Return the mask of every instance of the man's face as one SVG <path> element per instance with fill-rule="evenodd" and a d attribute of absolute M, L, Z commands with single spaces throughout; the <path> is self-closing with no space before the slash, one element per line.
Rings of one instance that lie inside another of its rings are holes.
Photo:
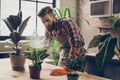
<path fill-rule="evenodd" d="M 47 16 L 46 14 L 43 18 L 42 16 L 41 19 L 45 27 L 48 31 L 51 31 L 53 29 L 53 25 L 55 22 L 55 17 L 47 14 Z"/>

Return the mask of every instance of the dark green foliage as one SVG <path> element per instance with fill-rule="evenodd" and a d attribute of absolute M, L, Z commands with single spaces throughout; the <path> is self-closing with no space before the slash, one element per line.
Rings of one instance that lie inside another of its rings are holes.
<path fill-rule="evenodd" d="M 115 47 L 117 44 L 117 38 L 116 37 L 114 38 L 109 34 L 111 33 L 106 33 L 106 34 L 99 36 L 101 35 L 96 35 L 95 38 L 94 37 L 90 43 L 88 48 L 97 47 L 98 47 L 99 50 L 96 56 L 96 64 L 98 68 L 98 69 L 100 72 L 104 70 L 105 66 L 106 68 L 107 66 L 110 62 L 115 54 L 115 50 L 114 52 Z"/>
<path fill-rule="evenodd" d="M 119 27 L 120 29 L 120 19 L 118 19 L 114 25 L 114 27 Z"/>
<path fill-rule="evenodd" d="M 112 59 L 114 55 L 114 49 L 116 45 L 117 41 L 117 38 L 113 38 L 109 37 L 100 45 L 99 50 L 99 51 L 96 56 L 96 63 L 98 67 L 98 68 L 100 71 L 104 69 L 110 62 Z"/>
<path fill-rule="evenodd" d="M 111 37 L 110 33 L 106 33 L 106 34 L 101 36 L 100 41 L 100 42 L 104 42 L 105 41 L 107 37 Z"/>
<path fill-rule="evenodd" d="M 83 72 L 84 70 L 85 65 L 86 61 L 84 57 L 80 57 L 79 55 L 78 57 L 71 55 L 73 56 L 67 57 L 65 58 L 64 63 L 67 68 L 72 71 L 79 71 Z"/>

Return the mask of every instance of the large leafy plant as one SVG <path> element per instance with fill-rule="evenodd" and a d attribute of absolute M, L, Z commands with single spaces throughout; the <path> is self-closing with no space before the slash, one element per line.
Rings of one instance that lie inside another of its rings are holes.
<path fill-rule="evenodd" d="M 47 49 L 45 48 L 41 49 L 37 48 L 34 48 L 30 47 L 29 49 L 29 53 L 25 54 L 26 58 L 31 60 L 32 61 L 32 65 L 29 65 L 36 68 L 37 68 L 41 70 L 41 64 L 42 64 L 44 59 L 50 55 L 47 53 Z"/>
<path fill-rule="evenodd" d="M 96 59 L 95 57 L 97 68 L 98 66 L 98 70 L 101 72 L 105 69 L 112 59 L 114 55 L 117 55 L 120 60 L 120 57 L 116 54 L 115 50 L 115 46 L 119 52 L 120 51 L 117 45 L 117 38 L 115 37 L 113 37 L 109 34 L 111 33 L 105 33 L 107 34 L 104 34 L 100 35 L 102 34 L 94 36 L 95 37 L 91 40 L 89 45 L 88 48 L 97 47 L 98 47 L 99 50 L 97 54 L 96 55 Z"/>
<path fill-rule="evenodd" d="M 17 15 L 8 15 L 10 16 L 2 20 L 6 23 L 6 24 L 8 28 L 10 31 L 10 36 L 9 34 L 10 38 L 10 42 L 14 43 L 15 45 L 15 47 L 13 48 L 16 52 L 15 53 L 16 55 L 20 55 L 20 46 L 18 46 L 19 41 L 21 40 L 21 36 L 24 30 L 27 25 L 27 23 L 30 18 L 30 16 L 28 17 L 22 22 L 22 13 L 20 10 Z"/>

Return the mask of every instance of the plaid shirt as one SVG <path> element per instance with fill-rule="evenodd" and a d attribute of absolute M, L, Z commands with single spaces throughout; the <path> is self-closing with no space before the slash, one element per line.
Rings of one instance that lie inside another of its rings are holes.
<path fill-rule="evenodd" d="M 67 19 L 61 18 L 63 19 L 58 19 L 54 27 L 56 29 L 53 31 L 48 33 L 51 33 L 48 35 L 47 33 L 46 36 L 49 37 L 53 38 L 54 33 L 56 35 L 54 37 L 58 38 L 61 34 L 64 34 L 66 38 L 69 43 L 68 45 L 71 47 L 74 47 L 79 48 L 83 46 L 84 44 L 84 40 L 81 34 L 80 35 L 80 30 L 76 23 L 69 19 Z"/>

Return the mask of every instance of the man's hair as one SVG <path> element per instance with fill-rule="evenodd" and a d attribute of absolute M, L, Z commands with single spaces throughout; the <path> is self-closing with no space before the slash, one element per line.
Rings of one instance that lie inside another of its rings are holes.
<path fill-rule="evenodd" d="M 43 8 L 38 12 L 38 16 L 41 17 L 45 16 L 47 14 L 53 13 L 53 11 L 51 7 L 49 6 Z"/>

